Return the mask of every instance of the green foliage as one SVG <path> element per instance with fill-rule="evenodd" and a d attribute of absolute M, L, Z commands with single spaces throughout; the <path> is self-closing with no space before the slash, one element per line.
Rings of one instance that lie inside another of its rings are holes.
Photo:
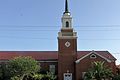
<path fill-rule="evenodd" d="M 3 72 L 3 70 L 0 64 L 0 80 L 2 78 L 3 74 L 2 70 Z"/>
<path fill-rule="evenodd" d="M 43 76 L 41 80 L 56 80 L 57 76 L 51 72 L 47 72 L 47 74 L 43 74 Z"/>
<path fill-rule="evenodd" d="M 12 77 L 11 76 L 11 80 L 20 80 L 20 77 L 16 76 Z"/>
<path fill-rule="evenodd" d="M 98 61 L 93 63 L 93 67 L 85 74 L 85 80 L 89 80 L 93 79 L 102 80 L 103 79 L 112 77 L 112 73 L 111 69 L 108 68 L 104 66 L 104 62 L 100 62 Z"/>
<path fill-rule="evenodd" d="M 23 57 L 19 56 L 21 57 L 16 57 L 8 62 L 8 64 L 2 64 L 0 67 L 0 80 L 55 80 L 57 78 L 56 75 L 52 74 L 54 73 L 43 71 L 47 74 L 42 74 L 38 73 L 40 70 L 40 66 L 37 61 L 30 57 Z"/>
<path fill-rule="evenodd" d="M 120 80 L 120 75 L 115 75 L 113 78 L 113 80 Z"/>
<path fill-rule="evenodd" d="M 85 74 L 84 79 L 86 80 L 90 80 L 94 79 L 94 78 L 93 74 L 94 75 L 93 71 L 90 70 Z"/>
<path fill-rule="evenodd" d="M 0 65 L 0 80 L 10 80 L 8 79 L 9 77 L 9 72 L 7 66 L 7 64 L 3 63 Z"/>
<path fill-rule="evenodd" d="M 30 74 L 23 77 L 25 78 L 22 79 L 19 75 L 17 76 L 11 77 L 11 80 L 40 80 L 43 78 L 43 75 L 39 74 L 35 73 L 37 74 Z"/>
<path fill-rule="evenodd" d="M 43 75 L 41 74 L 34 74 L 33 77 L 34 80 L 41 80 L 43 77 Z"/>
<path fill-rule="evenodd" d="M 16 57 L 13 59 L 9 61 L 9 65 L 8 66 L 10 73 L 11 77 L 12 76 L 14 77 L 11 79 L 16 79 L 18 76 L 21 77 L 22 80 L 24 77 L 25 76 L 27 76 L 31 74 L 32 72 L 33 74 L 39 71 L 40 70 L 40 66 L 39 66 L 37 61 L 30 57 L 23 57 L 19 56 L 21 57 Z"/>
<path fill-rule="evenodd" d="M 50 80 L 55 80 L 57 77 L 51 72 L 47 72 L 47 75 L 46 75 L 49 79 Z"/>

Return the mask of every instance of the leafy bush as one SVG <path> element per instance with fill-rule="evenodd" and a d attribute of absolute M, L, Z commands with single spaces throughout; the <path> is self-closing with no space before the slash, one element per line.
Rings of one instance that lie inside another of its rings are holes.
<path fill-rule="evenodd" d="M 115 75 L 113 78 L 113 80 L 120 80 L 120 75 Z"/>
<path fill-rule="evenodd" d="M 47 74 L 44 74 L 42 79 L 40 80 L 54 80 L 58 77 L 55 75 L 51 72 L 47 72 Z"/>

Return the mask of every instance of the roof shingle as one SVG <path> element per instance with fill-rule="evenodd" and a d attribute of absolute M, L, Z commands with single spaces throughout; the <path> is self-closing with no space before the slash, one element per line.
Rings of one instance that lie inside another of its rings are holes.
<path fill-rule="evenodd" d="M 30 56 L 35 59 L 38 60 L 57 60 L 58 58 L 58 52 L 56 51 L 0 51 L 0 60 L 8 60 L 18 56 Z M 116 58 L 111 55 L 108 51 L 94 51 L 97 53 L 101 55 L 102 56 L 107 57 L 105 58 L 116 60 Z M 78 59 L 86 55 L 87 54 L 88 54 L 92 51 L 78 51 L 77 54 L 77 59 Z"/>

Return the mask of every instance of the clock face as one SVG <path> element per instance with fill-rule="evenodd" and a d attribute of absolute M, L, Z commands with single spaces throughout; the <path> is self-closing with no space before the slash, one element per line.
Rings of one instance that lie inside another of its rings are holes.
<path fill-rule="evenodd" d="M 70 45 L 70 42 L 67 41 L 65 44 L 66 47 L 70 47 L 71 43 Z"/>

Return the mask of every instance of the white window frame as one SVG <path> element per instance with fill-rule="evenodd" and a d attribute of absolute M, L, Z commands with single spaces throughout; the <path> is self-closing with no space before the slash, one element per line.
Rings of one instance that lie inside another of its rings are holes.
<path fill-rule="evenodd" d="M 91 54 L 90 57 L 92 59 L 94 59 L 98 57 L 94 54 Z M 93 58 L 93 56 L 94 56 L 94 57 Z"/>
<path fill-rule="evenodd" d="M 54 75 L 55 73 L 55 65 L 49 65 L 49 71 L 53 73 Z"/>

